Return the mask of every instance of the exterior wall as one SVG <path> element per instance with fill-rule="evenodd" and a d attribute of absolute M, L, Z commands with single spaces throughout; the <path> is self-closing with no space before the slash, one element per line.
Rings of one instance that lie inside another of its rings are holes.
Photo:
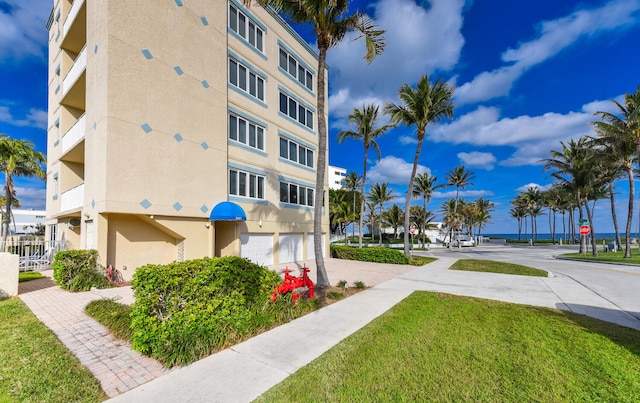
<path fill-rule="evenodd" d="M 277 264 L 279 234 L 302 233 L 305 240 L 313 231 L 313 207 L 280 203 L 280 182 L 284 180 L 314 189 L 317 163 L 317 119 L 312 130 L 279 112 L 279 94 L 282 90 L 317 114 L 316 96 L 278 66 L 279 48 L 284 47 L 315 75 L 318 62 L 314 52 L 275 14 L 256 5 L 248 9 L 235 0 L 228 0 L 265 30 L 263 52 L 259 52 L 228 28 L 228 1 L 178 3 L 174 0 L 142 0 L 134 2 L 83 0 L 54 0 L 54 18 L 50 28 L 48 161 L 47 174 L 47 225 L 58 223 L 57 237 L 73 248 L 95 247 L 100 253 L 100 264 L 118 267 L 128 279 L 139 265 L 220 255 L 239 255 L 241 233 L 269 233 L 274 235 L 274 259 Z M 261 73 L 265 80 L 265 101 L 256 102 L 229 85 L 228 61 L 231 56 Z M 258 152 L 229 140 L 229 111 L 259 122 L 265 129 L 265 150 Z M 259 173 L 266 177 L 264 200 L 229 195 L 229 166 Z M 315 152 L 312 169 L 279 157 L 280 138 L 282 134 Z M 214 205 L 229 200 L 238 203 L 246 212 L 247 222 L 209 222 L 208 218 Z M 79 66 L 84 56 L 87 64 L 72 87 L 59 84 Z M 64 32 L 65 19 L 72 9 L 81 10 L 69 32 Z M 78 228 L 65 225 L 72 218 L 82 220 Z M 323 214 L 323 227 L 328 229 L 328 213 Z M 85 130 L 77 136 L 80 121 Z"/>

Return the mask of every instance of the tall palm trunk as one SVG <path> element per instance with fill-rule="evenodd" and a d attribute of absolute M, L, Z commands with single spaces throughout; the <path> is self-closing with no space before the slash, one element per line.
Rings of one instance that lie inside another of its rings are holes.
<path fill-rule="evenodd" d="M 631 230 L 633 215 L 634 204 L 635 190 L 634 179 L 633 166 L 630 164 L 627 168 L 628 179 L 629 183 L 629 195 L 628 206 L 627 221 L 625 235 L 626 240 L 625 253 L 625 258 L 632 258 L 630 246 L 631 240 Z"/>
<path fill-rule="evenodd" d="M 405 205 L 404 232 L 404 251 L 405 255 L 409 258 L 411 257 L 409 249 L 409 237 L 410 217 L 409 210 L 410 212 L 411 195 L 414 181 L 416 173 L 419 160 L 419 157 L 424 137 L 425 132 L 423 131 L 418 133 L 417 132 L 418 141 L 412 169 L 412 171 L 407 191 L 407 195 Z"/>
<path fill-rule="evenodd" d="M 317 271 L 317 282 L 316 287 L 321 291 L 329 287 L 330 283 L 325 269 L 322 245 L 322 224 L 324 192 L 325 174 L 327 162 L 327 127 L 325 113 L 325 84 L 324 75 L 326 68 L 326 55 L 329 43 L 323 44 L 319 37 L 318 46 L 319 54 L 318 58 L 317 87 L 318 91 L 317 95 L 318 111 L 318 156 L 316 178 L 316 184 L 314 206 L 314 249 Z"/>
<path fill-rule="evenodd" d="M 616 249 L 620 250 L 621 246 L 621 241 L 618 224 L 617 216 L 615 206 L 615 201 L 613 181 L 608 183 L 609 192 L 609 196 L 613 223 L 615 235 Z"/>
<path fill-rule="evenodd" d="M 361 190 L 361 204 L 360 208 L 359 231 L 359 248 L 363 248 L 363 224 L 365 208 L 365 194 L 366 174 L 367 170 L 368 148 L 365 144 L 363 171 L 363 176 Z M 373 233 L 373 226 L 372 231 Z"/>
<path fill-rule="evenodd" d="M 11 210 L 13 202 L 13 184 L 12 177 L 9 173 L 9 170 L 5 170 L 5 189 L 6 205 L 4 221 L 2 224 L 3 225 L 2 246 L 0 250 L 5 251 L 7 250 L 7 240 L 12 214 Z"/>
<path fill-rule="evenodd" d="M 582 209 L 583 204 L 580 193 L 580 191 L 578 191 L 577 196 L 578 208 L 579 216 L 579 220 L 582 220 L 584 215 L 583 214 L 583 207 Z M 585 236 L 581 235 L 580 236 L 580 253 L 586 254 L 586 240 Z"/>
<path fill-rule="evenodd" d="M 584 204 L 587 215 L 590 225 L 591 233 L 592 255 L 595 257 L 599 256 L 598 255 L 596 240 L 595 235 L 593 219 L 592 214 L 592 210 L 589 208 L 588 199 L 586 199 Z M 595 206 L 594 204 L 594 208 L 595 210 Z M 586 244 L 585 247 L 586 249 Z"/>

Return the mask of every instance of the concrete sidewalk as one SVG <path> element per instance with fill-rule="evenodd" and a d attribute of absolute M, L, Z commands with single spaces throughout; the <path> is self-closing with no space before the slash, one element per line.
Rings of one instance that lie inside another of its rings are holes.
<path fill-rule="evenodd" d="M 372 288 L 270 331 L 186 367 L 177 369 L 166 375 L 112 399 L 113 402 L 247 402 L 252 400 L 388 310 L 415 290 L 439 292 L 569 310 L 617 323 L 640 330 L 640 321 L 568 277 L 560 276 L 546 278 L 456 271 L 447 270 L 456 258 L 441 256 L 436 262 L 399 275 Z M 348 262 L 365 268 L 371 264 Z"/>

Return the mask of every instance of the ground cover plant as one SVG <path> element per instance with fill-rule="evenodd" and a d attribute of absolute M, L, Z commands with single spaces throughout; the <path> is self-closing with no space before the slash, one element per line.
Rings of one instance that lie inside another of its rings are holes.
<path fill-rule="evenodd" d="M 90 302 L 85 308 L 85 312 L 112 332 L 115 337 L 125 340 L 131 341 L 133 330 L 131 326 L 131 315 L 132 309 L 129 305 L 121 304 L 111 299 L 101 299 Z"/>
<path fill-rule="evenodd" d="M 547 277 L 549 272 L 521 265 L 510 263 L 487 260 L 475 259 L 459 259 L 448 269 L 454 270 L 496 273 Z"/>
<path fill-rule="evenodd" d="M 24 282 L 39 279 L 45 277 L 39 272 L 19 272 L 19 282 Z"/>
<path fill-rule="evenodd" d="M 0 402 L 100 402 L 107 399 L 98 382 L 59 341 L 55 334 L 36 318 L 20 299 L 15 298 L 0 301 L 0 380 Z"/>
<path fill-rule="evenodd" d="M 591 251 L 585 254 L 579 253 L 571 253 L 562 255 L 563 258 L 571 259 L 586 260 L 598 262 L 608 262 L 630 264 L 636 264 L 640 265 L 640 255 L 634 250 L 631 258 L 624 258 L 625 253 L 624 249 L 614 252 L 605 252 L 599 251 L 598 256 L 596 257 L 592 255 Z"/>
<path fill-rule="evenodd" d="M 631 402 L 640 400 L 640 332 L 570 312 L 427 292 L 416 292 L 387 312 L 261 396 L 257 401 L 270 402 L 301 401 L 497 401 L 610 401 Z"/>

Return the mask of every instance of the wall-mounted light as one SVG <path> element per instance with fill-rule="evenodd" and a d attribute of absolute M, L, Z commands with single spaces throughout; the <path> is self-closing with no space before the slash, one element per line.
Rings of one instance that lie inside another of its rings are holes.
<path fill-rule="evenodd" d="M 292 222 L 292 227 L 295 227 L 296 225 L 296 223 L 294 222 Z"/>
<path fill-rule="evenodd" d="M 127 270 L 127 266 L 125 265 L 122 266 L 123 271 L 126 271 Z"/>
<path fill-rule="evenodd" d="M 150 219 L 154 219 L 154 215 L 150 215 L 149 217 Z"/>
<path fill-rule="evenodd" d="M 205 226 L 206 228 L 210 228 L 211 225 L 210 222 L 205 222 Z"/>
<path fill-rule="evenodd" d="M 262 219 L 260 219 L 259 222 L 259 227 L 262 227 Z"/>

